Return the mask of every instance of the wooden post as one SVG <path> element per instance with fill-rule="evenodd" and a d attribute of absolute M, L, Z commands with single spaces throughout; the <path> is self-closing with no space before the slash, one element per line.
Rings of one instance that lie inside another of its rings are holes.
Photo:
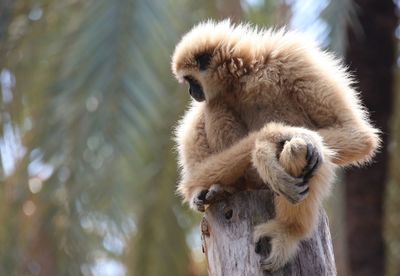
<path fill-rule="evenodd" d="M 263 272 L 259 267 L 260 256 L 255 251 L 254 244 L 252 238 L 252 231 L 254 226 L 267 220 L 273 217 L 273 195 L 267 190 L 259 190 L 255 191 L 247 191 L 236 193 L 224 201 L 212 205 L 207 209 L 201 225 L 203 250 L 207 256 L 209 276 L 222 276 L 226 275 L 233 276 L 294 275 L 298 276 L 302 275 L 306 276 L 313 275 L 336 275 L 336 270 L 327 218 L 324 211 L 322 210 L 318 227 L 310 239 L 301 243 L 298 255 L 288 264 L 280 270 L 273 273 Z M 263 251 L 267 254 L 268 249 L 264 247 Z"/>

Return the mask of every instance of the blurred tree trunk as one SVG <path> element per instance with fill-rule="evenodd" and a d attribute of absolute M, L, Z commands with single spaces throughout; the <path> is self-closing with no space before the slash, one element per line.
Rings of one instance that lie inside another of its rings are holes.
<path fill-rule="evenodd" d="M 202 222 L 202 232 L 203 250 L 207 256 L 209 275 L 215 276 L 233 275 L 250 275 L 255 276 L 272 275 L 276 276 L 285 275 L 336 275 L 336 271 L 331 240 L 328 224 L 325 213 L 321 211 L 320 222 L 318 228 L 311 237 L 311 238 L 301 243 L 299 253 L 292 261 L 279 270 L 273 273 L 269 273 L 261 270 L 259 265 L 260 255 L 255 253 L 252 231 L 255 225 L 266 221 L 272 217 L 274 212 L 273 199 L 273 195 L 267 190 L 259 190 L 236 193 L 224 201 L 212 205 L 207 210 Z M 266 243 L 261 251 L 263 256 L 269 255 Z"/>
<path fill-rule="evenodd" d="M 3 42 L 6 40 L 8 33 L 9 22 L 11 21 L 14 10 L 15 2 L 14 0 L 2 0 L 0 3 L 0 41 Z M 4 44 L 0 44 L 0 49 L 2 49 L 3 45 Z"/>
<path fill-rule="evenodd" d="M 31 217 L 28 218 L 24 215 L 21 216 L 21 220 L 25 219 L 25 223 L 20 223 L 25 226 L 27 231 L 24 233 L 27 237 L 25 256 L 21 262 L 23 271 L 22 275 L 57 275 L 57 245 L 56 245 L 53 237 L 54 233 L 51 232 L 47 223 L 50 217 L 46 209 L 47 213 L 43 214 L 35 214 Z M 37 207 L 48 207 L 43 205 Z M 37 199 L 35 203 L 40 203 Z M 37 210 L 36 213 L 41 210 Z"/>
<path fill-rule="evenodd" d="M 347 228 L 348 243 L 349 271 L 350 275 L 383 275 L 385 257 L 383 235 L 383 202 L 385 186 L 387 179 L 388 157 L 387 148 L 389 125 L 393 95 L 393 67 L 395 63 L 395 38 L 394 33 L 397 22 L 395 11 L 395 6 L 392 0 L 352 0 L 356 6 L 359 28 L 348 27 L 348 43 L 346 55 L 346 61 L 350 66 L 350 70 L 355 73 L 362 96 L 363 102 L 371 112 L 372 120 L 382 131 L 383 145 L 381 152 L 376 156 L 373 164 L 363 169 L 354 169 L 347 171 L 345 176 L 346 186 Z"/>
<path fill-rule="evenodd" d="M 385 199 L 385 237 L 387 241 L 386 251 L 386 276 L 396 276 L 400 275 L 400 256 L 399 252 L 400 246 L 400 212 L 399 214 L 400 206 L 400 127 L 400 103 L 400 94 L 396 92 L 395 101 L 395 107 L 392 122 L 393 120 L 390 148 L 390 180 L 388 183 Z M 396 91 L 400 88 L 400 71 L 397 67 L 396 74 Z"/>

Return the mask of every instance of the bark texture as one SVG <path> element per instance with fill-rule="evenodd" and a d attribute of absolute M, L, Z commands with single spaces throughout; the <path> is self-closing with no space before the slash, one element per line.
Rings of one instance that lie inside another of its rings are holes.
<path fill-rule="evenodd" d="M 224 275 L 237 276 L 249 275 L 253 276 L 270 275 L 294 275 L 298 276 L 305 275 L 336 275 L 336 270 L 327 218 L 324 211 L 322 209 L 319 226 L 310 239 L 301 243 L 299 253 L 292 261 L 279 271 L 272 273 L 265 272 L 261 270 L 259 265 L 260 255 L 256 254 L 252 237 L 253 227 L 272 218 L 274 213 L 273 200 L 273 196 L 268 190 L 260 190 L 258 191 L 248 191 L 237 193 L 224 201 L 213 205 L 208 208 L 202 222 L 201 228 L 202 232 L 203 248 L 207 258 L 208 263 L 209 275 L 214 276 L 220 276 Z M 268 245 L 264 245 L 263 253 L 268 254 Z"/>
<path fill-rule="evenodd" d="M 395 55 L 396 41 L 394 33 L 397 25 L 397 18 L 395 12 L 395 3 L 391 0 L 352 0 L 356 6 L 358 25 L 354 28 L 348 27 L 348 43 L 346 55 L 346 62 L 354 73 L 360 89 L 363 102 L 371 113 L 371 119 L 382 131 L 383 144 L 381 152 L 374 159 L 374 163 L 366 168 L 348 170 L 345 176 L 346 188 L 347 229 L 349 274 L 354 276 L 383 275 L 385 258 L 383 232 L 383 206 L 384 192 L 388 176 L 388 154 L 387 150 L 390 118 L 393 100 L 393 69 L 396 59 Z"/>

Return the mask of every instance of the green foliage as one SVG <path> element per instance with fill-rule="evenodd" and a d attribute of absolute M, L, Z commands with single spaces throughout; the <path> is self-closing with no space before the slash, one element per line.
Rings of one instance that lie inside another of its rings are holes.
<path fill-rule="evenodd" d="M 284 25 L 288 23 L 290 12 L 290 6 L 285 4 L 284 1 L 262 0 L 257 1 L 242 1 L 242 4 L 246 12 L 244 16 L 246 20 L 258 26 L 263 27 L 269 27 L 274 26 L 279 27 Z M 256 4 L 250 4 L 254 2 Z"/>
<path fill-rule="evenodd" d="M 182 111 L 184 100 L 172 79 L 169 66 L 173 46 L 182 30 L 175 20 L 182 10 L 170 7 L 178 1 L 132 1 L 128 0 L 110 1 L 49 1 L 34 2 L 16 1 L 10 21 L 1 21 L 2 30 L 7 29 L 7 37 L 2 36 L 5 46 L 1 48 L 3 71 L 16 81 L 12 86 L 12 102 L 2 102 L 2 130 L 9 129 L 3 136 L 3 143 L 12 133 L 17 139 L 11 145 L 24 153 L 12 162 L 16 167 L 6 172 L 4 160 L 1 164 L 3 179 L 0 189 L 1 205 L 0 219 L 6 224 L 0 231 L 0 275 L 18 275 L 22 273 L 58 275 L 91 274 L 99 259 L 125 261 L 132 275 L 157 275 L 167 267 L 172 275 L 187 275 L 188 257 L 184 232 L 177 220 L 177 214 L 184 215 L 178 199 L 174 194 L 176 171 L 170 135 L 173 123 Z M 134 245 L 133 261 L 125 256 L 130 244 Z M 172 246 L 177 254 L 167 254 Z M 10 145 L 3 144 L 4 155 Z M 147 266 L 154 269 L 143 274 Z"/>

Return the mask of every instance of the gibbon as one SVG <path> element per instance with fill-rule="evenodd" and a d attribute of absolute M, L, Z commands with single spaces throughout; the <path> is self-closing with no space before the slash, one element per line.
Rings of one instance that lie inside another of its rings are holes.
<path fill-rule="evenodd" d="M 273 271 L 282 267 L 295 255 L 300 241 L 309 237 L 316 228 L 322 201 L 329 193 L 336 166 L 361 165 L 370 161 L 380 144 L 379 131 L 372 126 L 353 86 L 352 78 L 341 63 L 331 55 L 323 51 L 298 33 L 282 30 L 258 30 L 249 25 L 232 25 L 228 20 L 220 22 L 207 21 L 196 26 L 184 36 L 177 46 L 172 58 L 172 70 L 177 79 L 188 83 L 190 95 L 194 100 L 176 130 L 176 139 L 181 176 L 178 191 L 192 208 L 202 212 L 210 204 L 219 200 L 226 191 L 232 192 L 235 188 L 248 189 L 259 189 L 267 186 L 275 192 L 274 203 L 276 216 L 271 220 L 254 228 L 254 243 L 265 237 L 270 238 L 271 250 L 269 256 L 261 260 L 262 269 Z"/>

